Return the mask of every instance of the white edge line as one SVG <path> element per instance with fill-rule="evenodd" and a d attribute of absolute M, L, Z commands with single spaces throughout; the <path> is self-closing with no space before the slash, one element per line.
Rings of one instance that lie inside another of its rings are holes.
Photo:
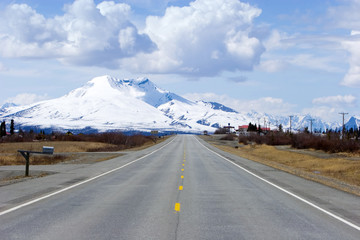
<path fill-rule="evenodd" d="M 208 150 L 216 155 L 232 164 L 246 172 L 251 175 L 261 180 L 278 189 L 299 200 L 311 206 L 328 215 L 338 220 L 355 229 L 359 231 L 360 231 L 360 226 L 358 226 L 334 214 L 324 209 L 305 199 L 281 187 L 263 178 L 244 168 L 229 160 L 225 157 L 221 155 L 210 149 L 203 144 L 195 137 L 196 140 L 204 147 Z"/>
<path fill-rule="evenodd" d="M 0 216 L 4 215 L 11 212 L 15 211 L 26 206 L 28 206 L 35 203 L 53 196 L 58 194 L 69 190 L 76 187 L 92 181 L 96 179 L 116 171 L 128 166 L 151 155 L 165 147 L 171 143 L 176 139 L 174 138 L 173 140 L 161 147 L 141 157 L 121 166 L 101 174 L 83 181 L 70 186 L 57 191 L 39 198 L 30 201 L 25 203 L 9 209 L 2 212 L 0 212 Z"/>

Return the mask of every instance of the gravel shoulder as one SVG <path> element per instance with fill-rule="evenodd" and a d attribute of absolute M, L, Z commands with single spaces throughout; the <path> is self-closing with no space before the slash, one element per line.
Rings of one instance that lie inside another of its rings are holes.
<path fill-rule="evenodd" d="M 112 153 L 94 152 L 85 152 L 83 153 L 57 153 L 57 154 L 66 156 L 66 161 L 57 164 L 47 165 L 30 165 L 30 176 L 25 177 L 25 165 L 23 166 L 16 165 L 10 166 L 0 166 L 0 187 L 3 186 L 28 180 L 31 179 L 42 177 L 57 173 L 56 168 L 59 166 L 68 165 L 68 168 L 71 168 L 71 165 L 77 165 L 92 164 L 111 159 L 124 155 L 123 153 L 116 152 Z M 61 169 L 64 167 L 60 167 Z"/>

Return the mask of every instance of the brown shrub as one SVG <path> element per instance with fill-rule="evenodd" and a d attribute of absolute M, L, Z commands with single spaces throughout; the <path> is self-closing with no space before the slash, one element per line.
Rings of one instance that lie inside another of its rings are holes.
<path fill-rule="evenodd" d="M 221 140 L 226 140 L 233 141 L 236 137 L 236 135 L 232 134 L 228 134 L 223 137 L 219 139 Z"/>

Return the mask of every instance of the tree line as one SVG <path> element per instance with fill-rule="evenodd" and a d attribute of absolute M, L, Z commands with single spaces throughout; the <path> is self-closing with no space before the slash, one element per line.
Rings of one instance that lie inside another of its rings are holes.
<path fill-rule="evenodd" d="M 8 136 L 7 135 L 6 126 L 6 122 L 4 121 L 1 122 L 0 131 L 0 137 Z M 13 118 L 10 123 L 10 135 L 14 135 L 15 131 L 14 122 Z"/>

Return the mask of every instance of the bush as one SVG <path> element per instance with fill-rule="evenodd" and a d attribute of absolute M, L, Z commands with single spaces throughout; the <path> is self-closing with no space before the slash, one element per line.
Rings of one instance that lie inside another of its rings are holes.
<path fill-rule="evenodd" d="M 278 132 L 271 132 L 266 135 L 261 135 L 253 133 L 248 136 L 239 135 L 239 143 L 249 144 L 247 142 L 255 142 L 256 144 L 279 145 L 290 145 L 294 148 L 301 149 L 308 149 L 310 148 L 318 150 L 322 150 L 328 152 L 334 153 L 341 152 L 355 152 L 360 150 L 360 142 L 352 139 L 345 139 L 341 140 L 338 133 L 329 133 L 324 136 L 318 135 L 314 135 L 306 133 L 290 134 Z"/>
<path fill-rule="evenodd" d="M 216 134 L 224 134 L 228 133 L 228 130 L 225 128 L 219 128 L 213 133 Z"/>
<path fill-rule="evenodd" d="M 222 140 L 226 140 L 233 141 L 236 137 L 236 135 L 232 134 L 227 134 L 227 135 L 219 139 Z"/>

